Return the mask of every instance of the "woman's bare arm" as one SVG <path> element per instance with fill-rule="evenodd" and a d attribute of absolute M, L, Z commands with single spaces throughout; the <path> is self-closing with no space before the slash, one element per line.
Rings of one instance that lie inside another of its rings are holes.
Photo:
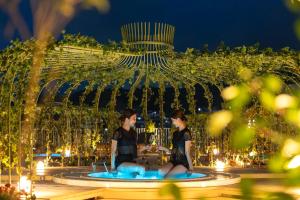
<path fill-rule="evenodd" d="M 112 140 L 111 149 L 111 170 L 115 170 L 115 160 L 116 156 L 117 144 L 117 140 Z"/>
<path fill-rule="evenodd" d="M 191 141 L 189 140 L 187 141 L 185 141 L 185 155 L 186 155 L 189 166 L 189 170 L 193 170 L 193 166 L 191 157 L 190 153 L 191 145 Z"/>

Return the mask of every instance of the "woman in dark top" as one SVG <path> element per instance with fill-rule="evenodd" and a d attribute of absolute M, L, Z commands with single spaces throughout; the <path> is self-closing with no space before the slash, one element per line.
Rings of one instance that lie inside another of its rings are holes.
<path fill-rule="evenodd" d="M 175 110 L 172 115 L 171 117 L 172 123 L 177 129 L 173 134 L 172 143 L 173 146 L 171 152 L 171 158 L 169 163 L 168 163 L 160 169 L 159 170 L 159 174 L 162 176 L 168 178 L 176 176 L 174 175 L 185 173 L 193 170 L 193 167 L 191 158 L 190 154 L 191 140 L 191 135 L 190 131 L 187 127 L 186 122 L 186 118 L 181 110 Z M 159 147 L 159 150 L 169 151 L 170 150 L 164 147 Z"/>
<path fill-rule="evenodd" d="M 136 164 L 137 152 L 137 146 L 136 133 L 133 128 L 136 122 L 136 112 L 131 109 L 126 109 L 123 113 L 120 119 L 123 125 L 117 129 L 114 133 L 112 138 L 111 153 L 111 170 L 114 171 L 116 170 L 121 172 L 136 173 L 142 175 L 145 173 L 145 169 L 143 166 Z M 149 147 L 145 147 L 139 151 L 147 149 Z"/>

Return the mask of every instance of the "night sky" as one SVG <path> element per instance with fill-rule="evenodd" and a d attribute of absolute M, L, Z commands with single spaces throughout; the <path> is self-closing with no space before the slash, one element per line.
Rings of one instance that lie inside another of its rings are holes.
<path fill-rule="evenodd" d="M 89 10 L 81 11 L 69 24 L 65 29 L 67 33 L 79 33 L 94 37 L 101 43 L 106 43 L 108 39 L 120 41 L 121 37 L 120 30 L 120 26 L 125 23 L 146 21 L 155 22 L 165 22 L 176 26 L 175 39 L 175 50 L 183 51 L 188 47 L 201 48 L 204 44 L 208 44 L 210 49 L 214 49 L 218 45 L 220 41 L 224 41 L 226 45 L 233 47 L 233 46 L 250 45 L 259 42 L 262 47 L 270 47 L 277 49 L 288 46 L 298 50 L 300 49 L 300 45 L 294 33 L 293 26 L 296 16 L 289 11 L 285 6 L 282 0 L 197 0 L 191 0 L 187 1 L 179 0 L 111 0 L 111 10 L 106 14 L 102 14 L 95 10 Z M 17 33 L 11 38 L 4 38 L 3 31 L 7 21 L 7 16 L 2 12 L 0 12 L 0 50 L 8 45 L 10 39 L 18 37 Z M 31 24 L 31 12 L 28 6 L 28 1 L 23 1 L 21 7 L 22 13 L 29 25 Z"/>

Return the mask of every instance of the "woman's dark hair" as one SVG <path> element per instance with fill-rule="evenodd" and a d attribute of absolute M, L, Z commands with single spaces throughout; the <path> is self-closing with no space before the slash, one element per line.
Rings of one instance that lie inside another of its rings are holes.
<path fill-rule="evenodd" d="M 187 119 L 184 114 L 184 111 L 177 109 L 178 110 L 174 110 L 171 116 L 171 118 L 175 119 L 179 118 L 183 121 L 187 121 Z"/>
<path fill-rule="evenodd" d="M 132 109 L 125 109 L 122 113 L 122 114 L 119 118 L 120 121 L 123 122 L 124 122 L 127 117 L 128 119 L 132 116 L 136 114 L 136 112 Z"/>

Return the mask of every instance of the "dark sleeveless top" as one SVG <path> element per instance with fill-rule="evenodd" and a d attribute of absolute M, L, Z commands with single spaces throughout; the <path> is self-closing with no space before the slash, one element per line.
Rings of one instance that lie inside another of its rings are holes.
<path fill-rule="evenodd" d="M 172 141 L 173 147 L 172 149 L 170 162 L 174 165 L 180 165 L 180 164 L 184 166 L 188 169 L 189 169 L 189 166 L 185 152 L 185 141 L 191 141 L 192 137 L 191 136 L 190 130 L 187 128 L 186 128 L 181 131 L 176 131 L 173 133 L 173 137 Z"/>
<path fill-rule="evenodd" d="M 137 147 L 136 134 L 135 130 L 131 129 L 128 131 L 121 127 L 114 132 L 112 139 L 117 141 L 117 154 L 115 162 L 116 167 L 118 167 L 121 163 L 126 162 L 135 162 L 135 160 L 137 157 Z"/>

